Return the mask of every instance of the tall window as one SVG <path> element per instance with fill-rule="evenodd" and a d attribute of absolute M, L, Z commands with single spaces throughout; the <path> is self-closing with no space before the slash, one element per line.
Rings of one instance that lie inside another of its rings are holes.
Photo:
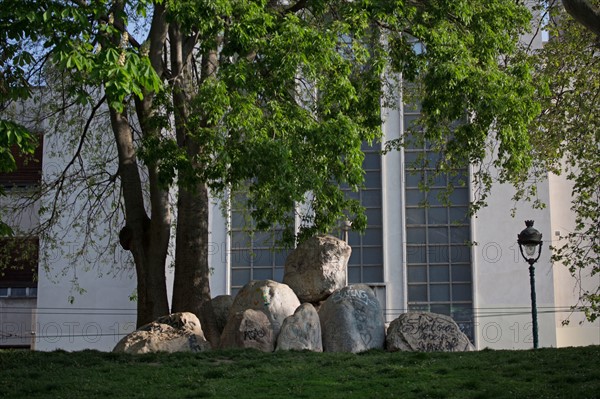
<path fill-rule="evenodd" d="M 367 226 L 365 233 L 350 232 L 348 236 L 348 242 L 352 249 L 352 254 L 348 264 L 348 283 L 383 283 L 384 279 L 383 272 L 383 251 L 382 206 L 381 158 L 380 144 L 376 143 L 372 146 L 363 143 L 363 151 L 365 155 L 363 166 L 365 173 L 365 186 L 357 193 L 347 194 L 360 200 L 361 204 L 366 208 Z"/>
<path fill-rule="evenodd" d="M 12 237 L 10 238 L 0 238 L 0 297 L 33 297 L 37 296 L 37 274 L 39 253 L 39 242 L 37 238 L 33 238 Z"/>
<path fill-rule="evenodd" d="M 7 297 L 37 297 L 37 276 L 39 253 L 39 241 L 37 237 L 0 237 L 0 298 Z M 5 188 L 24 187 L 29 188 L 38 186 L 41 182 L 43 149 L 43 136 L 39 134 L 39 143 L 33 154 L 29 155 L 22 154 L 15 145 L 11 150 L 17 169 L 9 173 L 0 173 L 0 187 Z"/>
<path fill-rule="evenodd" d="M 383 283 L 383 250 L 381 162 L 380 143 L 370 146 L 363 144 L 365 155 L 363 166 L 366 172 L 365 181 L 365 187 L 355 193 L 347 191 L 349 196 L 359 199 L 366 210 L 367 222 L 368 226 L 364 234 L 349 232 L 348 241 L 352 248 L 352 254 L 348 264 L 348 283 Z M 277 245 L 282 230 L 275 228 L 267 232 L 252 232 L 252 223 L 249 219 L 248 212 L 242 208 L 244 201 L 232 201 L 230 226 L 231 240 L 230 254 L 231 276 L 231 294 L 235 295 L 244 285 L 253 280 L 271 279 L 277 281 L 283 281 L 285 260 L 290 251 Z"/>
<path fill-rule="evenodd" d="M 230 255 L 231 277 L 231 294 L 235 295 L 244 285 L 253 280 L 262 280 L 269 279 L 281 282 L 283 278 L 285 261 L 289 250 L 277 246 L 282 230 L 275 228 L 267 232 L 259 232 L 253 231 L 253 226 L 247 211 L 241 208 L 243 201 L 234 201 L 231 211 L 230 233 L 231 237 Z"/>
<path fill-rule="evenodd" d="M 406 244 L 408 303 L 409 310 L 429 311 L 450 316 L 456 321 L 464 332 L 473 340 L 473 325 L 472 275 L 470 241 L 470 220 L 467 215 L 469 201 L 468 170 L 457 170 L 450 174 L 434 174 L 438 156 L 426 143 L 422 144 L 409 143 L 405 149 L 405 188 Z M 407 127 L 417 117 L 418 113 L 405 109 L 405 123 Z"/>
<path fill-rule="evenodd" d="M 25 155 L 19 152 L 18 148 L 16 146 L 11 148 L 11 152 L 16 162 L 16 170 L 9 173 L 0 173 L 0 185 L 6 187 L 19 187 L 39 185 L 41 181 L 42 171 L 43 143 L 43 136 L 39 134 L 39 143 L 32 155 Z"/>

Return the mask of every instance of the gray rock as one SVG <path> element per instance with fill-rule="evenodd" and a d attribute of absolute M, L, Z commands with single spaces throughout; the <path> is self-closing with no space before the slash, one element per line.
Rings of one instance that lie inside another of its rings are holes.
<path fill-rule="evenodd" d="M 410 312 L 402 314 L 396 319 L 392 321 L 388 329 L 386 340 L 386 347 L 388 351 L 408 351 L 425 352 L 442 351 L 447 352 L 470 351 L 475 349 L 465 334 L 460 330 L 458 326 L 451 317 L 439 314 L 424 312 Z"/>
<path fill-rule="evenodd" d="M 233 303 L 234 299 L 231 295 L 219 295 L 212 299 L 212 304 L 216 319 L 216 322 L 219 333 L 222 333 L 225 326 L 227 322 L 230 308 Z"/>
<path fill-rule="evenodd" d="M 235 348 L 252 348 L 267 352 L 273 352 L 275 344 L 272 326 L 270 321 L 266 314 L 262 311 L 250 309 L 243 310 L 245 311 L 238 312 L 230 317 L 221 337 L 220 346 L 222 349 Z"/>
<path fill-rule="evenodd" d="M 229 317 L 247 309 L 251 309 L 263 311 L 271 322 L 273 327 L 274 337 L 276 339 L 279 333 L 283 321 L 289 316 L 293 314 L 300 304 L 296 295 L 288 285 L 269 280 L 261 280 L 259 281 L 251 281 L 242 288 L 236 296 L 230 310 Z"/>
<path fill-rule="evenodd" d="M 385 340 L 385 326 L 383 314 L 380 304 L 373 291 L 369 286 L 362 284 L 355 284 L 343 288 L 333 293 L 321 306 L 319 313 L 321 324 L 324 352 L 351 352 L 355 353 L 373 349 L 383 349 Z"/>
<path fill-rule="evenodd" d="M 187 312 L 181 312 L 161 317 L 155 321 L 145 325 L 121 339 L 114 348 L 112 352 L 118 352 L 138 354 L 156 352 L 199 352 L 210 350 L 210 344 L 205 338 L 199 320 L 194 314 Z"/>
<path fill-rule="evenodd" d="M 319 316 L 313 305 L 309 303 L 304 303 L 297 309 L 293 315 L 286 318 L 283 323 L 277 341 L 277 350 L 307 350 L 317 352 L 323 352 L 320 321 Z"/>
<path fill-rule="evenodd" d="M 347 264 L 351 254 L 351 248 L 347 243 L 332 236 L 321 235 L 310 238 L 298 246 L 286 259 L 283 282 L 291 287 L 301 301 L 314 303 L 324 300 L 336 290 L 346 286 L 346 272 Z"/>

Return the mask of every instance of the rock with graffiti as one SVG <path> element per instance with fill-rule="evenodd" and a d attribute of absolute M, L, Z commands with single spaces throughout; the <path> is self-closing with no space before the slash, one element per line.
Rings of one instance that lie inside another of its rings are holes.
<path fill-rule="evenodd" d="M 475 350 L 465 334 L 460 329 L 453 319 L 444 315 L 425 312 L 409 312 L 401 315 L 390 324 L 387 332 L 386 343 L 386 347 L 388 351 L 410 351 L 427 352 L 442 351 L 446 352 L 469 351 Z"/>
<path fill-rule="evenodd" d="M 229 315 L 230 318 L 237 313 L 249 309 L 257 310 L 264 312 L 272 324 L 274 338 L 277 339 L 281 325 L 286 318 L 294 313 L 296 309 L 300 306 L 300 301 L 292 289 L 285 284 L 279 283 L 272 280 L 259 280 L 255 281 L 251 281 L 242 288 L 235 298 L 230 308 Z"/>
<path fill-rule="evenodd" d="M 373 349 L 383 349 L 385 340 L 385 324 L 382 310 L 380 304 L 373 291 L 369 286 L 362 284 L 356 284 L 347 286 L 334 292 L 322 305 L 319 311 L 322 332 L 323 346 L 324 351 L 333 352 L 350 352 L 355 353 Z"/>
<path fill-rule="evenodd" d="M 296 311 L 293 315 L 285 319 L 281 328 L 277 341 L 277 350 L 307 350 L 317 352 L 323 352 L 320 321 L 318 314 L 313 305 L 309 303 L 303 303 Z"/>
<path fill-rule="evenodd" d="M 275 343 L 272 325 L 265 312 L 259 310 L 247 309 L 246 310 L 238 312 L 231 316 L 228 321 L 221 336 L 220 346 L 222 349 L 235 348 L 252 348 L 267 352 L 273 352 Z"/>

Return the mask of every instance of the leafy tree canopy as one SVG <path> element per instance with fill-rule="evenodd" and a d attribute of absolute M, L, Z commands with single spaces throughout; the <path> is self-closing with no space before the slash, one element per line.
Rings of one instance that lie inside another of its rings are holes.
<path fill-rule="evenodd" d="M 597 100 L 600 93 L 600 66 L 598 62 L 598 33 L 600 29 L 600 14 L 597 1 L 564 1 L 566 9 L 578 19 L 574 19 L 564 14 L 556 1 L 549 9 L 547 29 L 550 39 L 541 50 L 533 54 L 532 63 L 535 67 L 535 80 L 539 83 L 538 96 L 543 111 L 534 121 L 530 130 L 534 161 L 533 170 L 538 177 L 544 175 L 549 171 L 564 175 L 572 184 L 572 197 L 571 210 L 575 216 L 574 230 L 567 232 L 553 252 L 553 261 L 566 265 L 578 282 L 580 301 L 575 308 L 584 311 L 588 320 L 593 321 L 600 316 L 600 284 L 589 285 L 600 272 L 600 108 Z"/>
<path fill-rule="evenodd" d="M 218 194 L 246 187 L 248 204 L 257 227 L 285 226 L 287 239 L 294 240 L 294 204 L 303 204 L 301 239 L 314 233 L 331 231 L 342 219 L 350 219 L 354 228 L 363 230 L 367 221 L 358 202 L 344 195 L 342 187 L 358 190 L 363 182 L 361 143 L 381 140 L 381 105 L 397 104 L 396 94 L 413 92 L 421 100 L 423 132 L 419 135 L 442 153 L 441 171 L 483 163 L 492 142 L 498 143 L 495 162 L 502 172 L 501 179 L 514 181 L 525 174 L 532 163 L 528 126 L 540 109 L 533 99 L 532 69 L 517 48 L 519 35 L 529 28 L 531 12 L 514 0 L 453 0 L 449 1 L 389 0 L 197 0 L 165 1 L 91 0 L 51 1 L 0 0 L 0 15 L 3 79 L 11 74 L 18 76 L 16 87 L 23 97 L 31 93 L 32 79 L 19 77 L 39 73 L 37 84 L 60 92 L 62 102 L 90 110 L 90 120 L 107 107 L 118 153 L 118 174 L 122 184 L 125 224 L 119 235 L 122 247 L 133 252 L 138 278 L 138 324 L 167 312 L 164 266 L 172 223 L 167 188 L 179 189 L 175 271 L 174 309 L 195 309 L 187 300 L 206 302 L 209 297 L 207 255 L 209 205 L 205 190 Z M 488 189 L 492 177 L 481 167 L 477 181 Z M 142 196 L 141 170 L 148 176 L 149 197 Z M 87 145 L 90 122 L 79 133 L 80 147 Z M 388 144 L 389 149 L 403 145 L 403 139 Z"/>
<path fill-rule="evenodd" d="M 49 61 L 70 78 L 70 93 L 83 104 L 92 101 L 87 90 L 91 86 L 103 86 L 110 106 L 121 111 L 131 95 L 142 99 L 147 92 L 159 93 L 176 77 L 167 66 L 158 73 L 151 65 L 150 43 L 154 23 L 151 17 L 157 4 L 166 8 L 166 23 L 176 23 L 194 57 L 201 58 L 208 50 L 218 51 L 218 71 L 209 78 L 197 83 L 188 105 L 192 115 L 187 126 L 189 137 L 203 147 L 197 159 L 188 159 L 177 142 L 167 134 L 144 138 L 141 155 L 148 162 L 160 163 L 161 181 L 168 185 L 179 172 L 180 179 L 202 179 L 218 190 L 252 179 L 249 200 L 259 226 L 267 226 L 286 218 L 295 201 L 304 203 L 306 192 L 312 192 L 312 218 L 309 232 L 329 230 L 348 208 L 352 216 L 360 215 L 358 204 L 344 198 L 336 187 L 341 182 L 357 188 L 362 180 L 360 142 L 378 139 L 380 123 L 380 99 L 385 97 L 382 75 L 401 72 L 404 78 L 417 83 L 422 103 L 427 139 L 437 143 L 446 153 L 447 168 L 481 162 L 491 130 L 500 144 L 497 163 L 509 174 L 524 172 L 530 164 L 527 124 L 538 110 L 532 100 L 531 71 L 525 63 L 513 57 L 517 36 L 529 26 L 529 11 L 511 1 L 478 2 L 474 1 L 419 2 L 405 1 L 301 1 L 294 3 L 237 0 L 157 2 L 57 1 L 2 1 L 4 68 L 14 70 L 22 76 L 25 69 Z M 168 107 L 164 106 L 154 123 L 168 124 Z M 136 28 L 151 34 L 140 44 L 134 37 Z M 450 135 L 453 121 L 469 119 Z M 359 216 L 354 225 L 363 228 L 366 221 Z M 20 90 L 28 88 L 22 78 Z"/>

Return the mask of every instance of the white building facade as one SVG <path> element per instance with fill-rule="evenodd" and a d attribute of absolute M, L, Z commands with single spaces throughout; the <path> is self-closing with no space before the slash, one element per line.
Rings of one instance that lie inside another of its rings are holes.
<path fill-rule="evenodd" d="M 471 218 L 466 216 L 467 206 L 473 195 L 469 186 L 455 188 L 448 204 L 437 201 L 437 193 L 445 188 L 451 178 L 468 180 L 469 171 L 460 171 L 457 177 L 444 176 L 436 178 L 428 194 L 419 191 L 418 183 L 429 171 L 411 170 L 411 162 L 420 153 L 433 159 L 436 155 L 423 148 L 410 148 L 382 155 L 379 146 L 365 147 L 365 187 L 357 194 L 366 209 L 369 223 L 364 236 L 350 231 L 347 239 L 354 250 L 348 266 L 348 283 L 365 283 L 373 287 L 382 305 L 388 322 L 407 311 L 423 310 L 451 315 L 479 349 L 526 349 L 532 347 L 531 304 L 528 265 L 521 257 L 516 240 L 527 219 L 535 220 L 535 226 L 543 235 L 544 242 L 541 257 L 536 265 L 536 288 L 540 347 L 549 347 L 600 344 L 600 325 L 596 322 L 579 324 L 583 315 L 570 312 L 570 306 L 578 302 L 575 281 L 565 267 L 550 263 L 550 245 L 557 245 L 556 236 L 571 230 L 574 222 L 569 210 L 570 192 L 567 181 L 553 175 L 539 186 L 540 199 L 548 205 L 545 209 L 533 209 L 530 203 L 516 203 L 516 214 L 511 218 L 513 188 L 502 185 L 494 186 L 487 206 Z M 135 273 L 125 260 L 116 259 L 116 272 L 107 273 L 95 267 L 69 267 L 70 261 L 62 252 L 52 260 L 50 271 L 40 270 L 37 291 L 37 303 L 31 336 L 32 348 L 39 350 L 79 350 L 88 348 L 111 350 L 118 340 L 135 327 L 135 301 L 130 298 L 135 291 Z M 243 229 L 239 210 L 231 209 L 226 216 L 215 203 L 211 213 L 210 260 L 212 269 L 211 286 L 213 295 L 234 294 L 248 281 L 264 279 L 282 280 L 286 251 L 273 251 L 272 235 L 258 233 L 251 235 Z M 418 114 L 408 107 L 385 110 L 384 141 L 397 138 Z M 79 237 L 67 234 L 63 240 L 64 245 L 74 245 Z M 84 292 L 72 294 L 74 276 Z M 599 284 L 597 276 L 587 281 L 591 284 Z M 567 327 L 561 324 L 567 317 L 572 321 Z M 172 269 L 167 269 L 168 279 L 172 282 Z M 419 205 L 425 200 L 430 204 L 425 208 Z"/>
<path fill-rule="evenodd" d="M 575 280 L 564 266 L 552 263 L 550 245 L 559 246 L 558 237 L 574 229 L 574 217 L 570 211 L 570 185 L 564 178 L 552 175 L 538 186 L 539 197 L 547 206 L 543 209 L 534 209 L 530 203 L 513 203 L 513 187 L 495 184 L 485 207 L 473 217 L 466 216 L 467 208 L 474 195 L 468 184 L 470 171 L 458 171 L 457 176 L 436 176 L 428 193 L 419 190 L 419 181 L 428 178 L 429 170 L 413 170 L 412 162 L 420 155 L 435 161 L 436 154 L 424 148 L 411 147 L 381 155 L 381 144 L 365 147 L 365 187 L 357 195 L 367 210 L 368 226 L 364 235 L 350 232 L 347 237 L 353 251 L 348 268 L 348 283 L 366 283 L 374 289 L 389 323 L 402 313 L 416 309 L 451 315 L 479 349 L 529 349 L 533 346 L 530 287 L 528 265 L 521 257 L 517 243 L 517 234 L 525 228 L 524 220 L 535 220 L 535 226 L 543 235 L 544 245 L 535 269 L 540 347 L 555 347 L 600 344 L 600 322 L 583 322 L 583 314 L 569 310 L 577 303 L 578 293 Z M 40 241 L 40 251 L 57 254 L 49 259 L 48 269 L 40 268 L 36 293 L 26 322 L 14 322 L 0 297 L 0 331 L 10 331 L 12 341 L 39 350 L 79 350 L 86 349 L 111 350 L 122 337 L 135 329 L 135 272 L 125 252 L 118 253 L 109 264 L 91 266 L 87 258 L 72 261 L 69 248 L 77 248 L 82 237 L 60 224 L 56 225 L 57 233 L 63 233 L 60 252 L 53 248 L 54 243 Z M 224 215 L 216 202 L 211 210 L 209 245 L 212 295 L 234 294 L 248 281 L 267 279 L 282 281 L 286 251 L 274 250 L 271 234 L 250 234 L 243 228 L 241 211 L 234 208 Z M 398 138 L 418 115 L 418 111 L 400 103 L 397 108 L 384 110 L 383 143 Z M 72 155 L 60 150 L 60 138 L 44 141 L 43 173 L 49 175 Z M 445 204 L 436 195 L 457 179 L 467 182 L 465 187 L 457 186 Z M 583 278 L 592 287 L 600 285 L 600 276 Z M 5 335 L 0 335 L 0 347 L 8 345 Z M 167 268 L 168 281 L 172 281 L 172 269 Z M 81 290 L 73 293 L 74 281 Z M 111 240 L 110 235 L 97 239 Z M 426 201 L 429 207 L 419 206 Z M 98 254 L 89 253 L 91 259 Z"/>

